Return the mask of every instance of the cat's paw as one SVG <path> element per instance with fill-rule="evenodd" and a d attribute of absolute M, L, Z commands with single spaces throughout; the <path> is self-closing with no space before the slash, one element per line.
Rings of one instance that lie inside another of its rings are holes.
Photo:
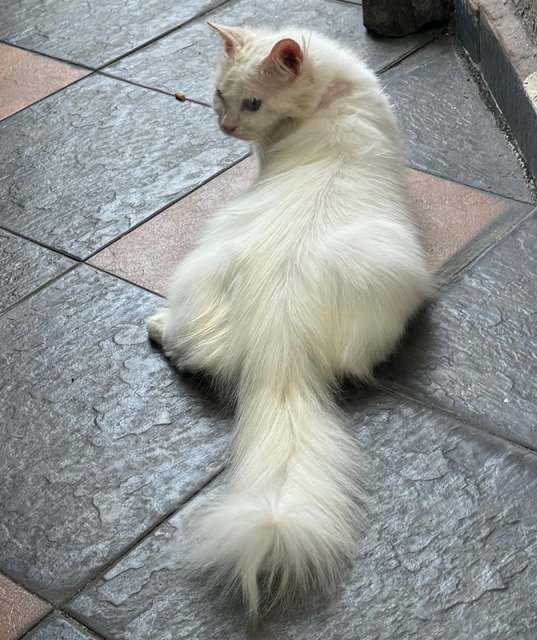
<path fill-rule="evenodd" d="M 150 339 L 162 346 L 164 333 L 169 314 L 169 310 L 166 308 L 158 308 L 155 314 L 148 318 L 146 322 L 146 326 Z"/>

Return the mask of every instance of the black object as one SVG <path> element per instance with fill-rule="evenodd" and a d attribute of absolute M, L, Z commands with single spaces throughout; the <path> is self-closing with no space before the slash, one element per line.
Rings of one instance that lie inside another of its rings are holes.
<path fill-rule="evenodd" d="M 363 0 L 362 5 L 364 26 L 369 30 L 382 36 L 403 36 L 416 31 L 429 24 L 442 22 L 448 20 L 453 7 L 453 0 Z"/>

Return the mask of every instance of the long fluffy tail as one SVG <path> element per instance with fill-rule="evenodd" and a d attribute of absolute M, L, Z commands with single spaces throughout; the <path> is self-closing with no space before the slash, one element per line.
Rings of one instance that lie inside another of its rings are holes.
<path fill-rule="evenodd" d="M 200 518 L 198 535 L 201 542 L 196 551 L 196 566 L 210 571 L 218 580 L 241 589 L 250 614 L 256 616 L 262 601 L 264 610 L 277 603 L 285 605 L 302 598 L 312 589 L 332 590 L 351 557 L 360 513 L 360 491 L 358 483 L 359 455 L 355 443 L 339 423 L 324 384 L 281 376 L 272 376 L 270 383 L 258 376 L 240 389 L 238 422 L 233 443 L 233 461 L 225 495 L 205 511 Z"/>

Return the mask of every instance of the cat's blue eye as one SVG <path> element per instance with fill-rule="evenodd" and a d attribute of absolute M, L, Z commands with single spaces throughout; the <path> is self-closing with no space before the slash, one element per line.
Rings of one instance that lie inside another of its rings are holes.
<path fill-rule="evenodd" d="M 243 101 L 243 107 L 248 110 L 251 111 L 256 111 L 260 108 L 262 103 L 260 99 L 256 98 L 250 98 Z"/>

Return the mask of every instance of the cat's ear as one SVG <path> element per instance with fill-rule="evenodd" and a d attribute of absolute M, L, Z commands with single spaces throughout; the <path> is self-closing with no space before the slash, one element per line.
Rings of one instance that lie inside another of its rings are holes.
<path fill-rule="evenodd" d="M 243 46 L 246 38 L 246 31 L 239 27 L 229 27 L 224 25 L 208 22 L 207 21 L 208 26 L 220 35 L 225 45 L 225 53 L 230 56 L 234 50 Z"/>
<path fill-rule="evenodd" d="M 276 43 L 267 57 L 264 59 L 262 64 L 267 68 L 290 77 L 298 76 L 301 71 L 303 60 L 303 53 L 299 44 L 295 41 L 291 39 L 283 39 Z"/>

